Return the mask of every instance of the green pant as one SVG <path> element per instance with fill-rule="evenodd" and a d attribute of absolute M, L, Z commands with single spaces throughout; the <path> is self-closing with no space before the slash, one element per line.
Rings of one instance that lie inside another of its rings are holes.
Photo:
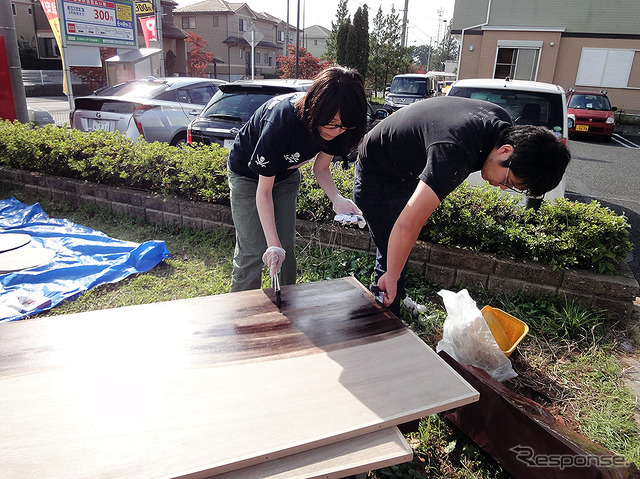
<path fill-rule="evenodd" d="M 231 196 L 231 208 L 236 234 L 236 242 L 233 261 L 231 292 L 261 288 L 262 256 L 267 247 L 265 238 L 256 207 L 256 198 L 257 180 L 252 179 L 235 173 L 229 169 L 228 173 Z M 282 245 L 286 252 L 286 257 L 281 269 L 280 278 L 280 284 L 296 284 L 295 233 L 297 196 L 300 183 L 300 173 L 297 169 L 290 177 L 274 184 L 273 191 L 274 212 L 277 232 Z"/>

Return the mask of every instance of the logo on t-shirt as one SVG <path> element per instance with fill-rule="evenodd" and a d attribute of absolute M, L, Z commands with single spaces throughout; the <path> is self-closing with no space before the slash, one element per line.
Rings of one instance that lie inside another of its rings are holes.
<path fill-rule="evenodd" d="M 260 156 L 258 155 L 256 158 L 256 162 L 255 160 L 256 165 L 266 168 L 269 162 L 269 161 L 264 158 L 266 157 Z"/>
<path fill-rule="evenodd" d="M 284 158 L 290 163 L 296 163 L 300 161 L 300 153 L 298 152 L 296 152 L 290 155 L 284 155 Z"/>

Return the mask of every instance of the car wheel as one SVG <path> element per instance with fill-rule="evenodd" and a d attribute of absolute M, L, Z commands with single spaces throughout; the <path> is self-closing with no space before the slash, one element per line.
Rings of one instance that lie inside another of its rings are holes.
<path fill-rule="evenodd" d="M 170 143 L 171 146 L 179 147 L 183 147 L 187 145 L 187 137 L 186 132 L 183 132 L 179 133 L 174 137 Z"/>

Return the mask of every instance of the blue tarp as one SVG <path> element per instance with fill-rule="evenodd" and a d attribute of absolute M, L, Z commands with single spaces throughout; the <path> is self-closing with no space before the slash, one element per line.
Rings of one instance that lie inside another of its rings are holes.
<path fill-rule="evenodd" d="M 98 285 L 116 282 L 132 274 L 148 271 L 170 255 L 163 241 L 148 241 L 141 244 L 113 239 L 102 233 L 74 223 L 66 219 L 54 219 L 49 217 L 37 203 L 29 207 L 14 198 L 0 201 L 0 233 L 23 233 L 31 236 L 31 245 L 52 249 L 56 253 L 53 261 L 33 268 L 0 275 L 0 304 L 3 312 L 0 316 L 0 323 L 19 319 L 52 308 L 64 300 L 74 299 L 80 294 Z M 12 316 L 8 307 L 13 308 L 16 314 Z"/>

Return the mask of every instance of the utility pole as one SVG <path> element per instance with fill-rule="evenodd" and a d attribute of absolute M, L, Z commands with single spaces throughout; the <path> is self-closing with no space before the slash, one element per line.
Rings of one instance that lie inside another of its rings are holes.
<path fill-rule="evenodd" d="M 300 0 L 297 0 L 297 15 L 296 34 L 295 65 L 295 79 L 298 79 L 299 75 L 299 50 L 300 34 L 299 36 L 300 28 Z"/>
<path fill-rule="evenodd" d="M 17 38 L 11 5 L 11 0 L 0 0 L 0 36 L 4 37 L 12 92 L 14 100 L 14 104 L 17 120 L 24 124 L 29 122 L 25 90 L 23 83 Z"/>
<path fill-rule="evenodd" d="M 407 46 L 407 33 L 408 11 L 408 6 L 409 0 L 405 0 L 404 9 L 403 19 L 402 34 L 402 46 L 403 48 Z"/>
<path fill-rule="evenodd" d="M 285 32 L 284 49 L 283 56 L 288 56 L 289 32 L 289 24 L 290 20 L 289 15 L 289 10 L 290 2 L 291 1 L 287 0 L 287 14 Z"/>
<path fill-rule="evenodd" d="M 156 0 L 155 8 L 156 26 L 156 30 L 157 42 L 159 43 L 160 53 L 160 76 L 163 77 L 165 76 L 165 57 L 163 43 L 163 31 L 162 27 L 163 17 L 163 12 L 161 2 L 160 0 Z"/>

